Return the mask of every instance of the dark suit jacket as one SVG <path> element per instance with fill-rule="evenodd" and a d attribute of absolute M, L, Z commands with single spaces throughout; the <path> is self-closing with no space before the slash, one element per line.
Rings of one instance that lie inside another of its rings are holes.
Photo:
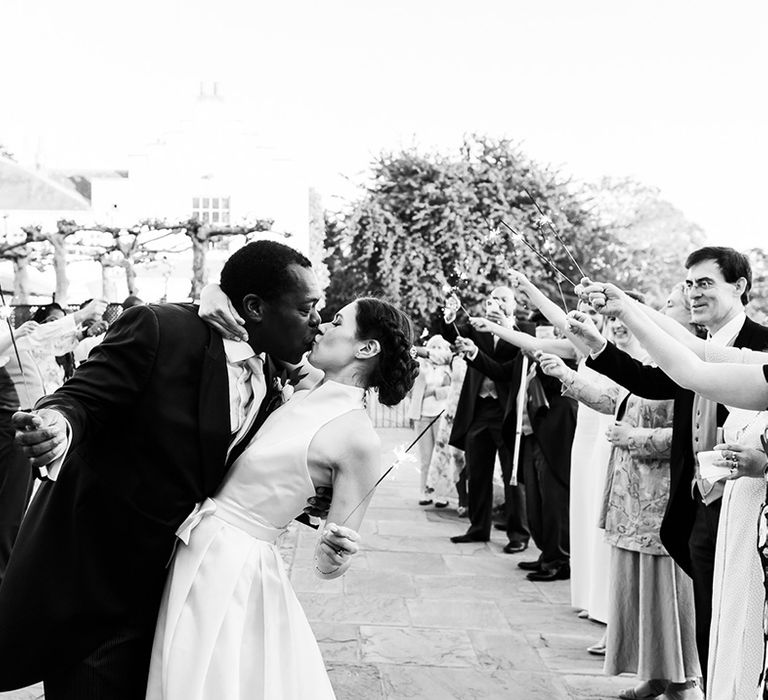
<path fill-rule="evenodd" d="M 456 413 L 450 437 L 449 444 L 461 450 L 465 450 L 465 437 L 474 420 L 479 390 L 486 375 L 481 370 L 476 357 L 475 361 L 467 361 L 468 366 L 457 405 Z M 478 358 L 482 355 L 490 358 L 511 370 L 519 353 L 519 348 L 499 339 L 494 350 L 492 334 L 477 331 L 468 326 L 460 328 L 462 336 L 472 339 L 479 348 Z M 501 379 L 493 381 L 501 408 L 507 412 L 509 405 L 509 379 Z M 457 335 L 452 325 L 447 325 L 444 330 L 445 338 L 453 343 Z"/>
<path fill-rule="evenodd" d="M 570 478 L 571 448 L 576 425 L 577 402 L 569 397 L 561 396 L 561 384 L 557 379 L 544 375 L 537 367 L 535 381 L 539 382 L 547 402 L 534 405 L 529 396 L 528 409 L 534 435 L 553 474 L 565 486 L 569 488 Z M 507 403 L 503 424 L 503 437 L 510 450 L 514 450 L 515 432 L 517 416 L 517 397 L 522 376 L 522 353 L 512 363 L 500 363 L 479 352 L 472 364 L 483 373 L 497 381 L 508 381 Z"/>
<path fill-rule="evenodd" d="M 604 351 L 596 358 L 587 360 L 587 365 L 627 388 L 632 393 L 645 398 L 657 400 L 674 399 L 673 435 L 670 462 L 671 476 L 669 501 L 660 532 L 662 542 L 669 553 L 683 570 L 691 575 L 691 562 L 689 550 L 689 540 L 695 518 L 696 504 L 691 492 L 691 484 L 695 474 L 695 460 L 692 445 L 692 417 L 694 393 L 679 386 L 659 368 L 643 364 L 609 343 Z M 762 350 L 768 347 L 768 329 L 747 318 L 733 346 Z M 718 425 L 722 425 L 728 414 L 724 406 L 718 406 Z"/>
<path fill-rule="evenodd" d="M 193 305 L 165 305 L 130 308 L 116 323 L 71 380 L 37 406 L 55 408 L 65 414 L 72 428 L 72 444 L 57 481 L 42 484 L 25 517 L 0 590 L 0 690 L 33 684 L 57 667 L 77 662 L 104 641 L 127 629 L 153 629 L 174 540 L 174 532 L 197 503 L 215 492 L 225 473 L 225 458 L 230 436 L 228 380 L 222 339 L 199 319 Z M 267 394 L 256 422 L 260 424 L 278 400 L 270 378 L 271 362 L 266 363 Z"/>

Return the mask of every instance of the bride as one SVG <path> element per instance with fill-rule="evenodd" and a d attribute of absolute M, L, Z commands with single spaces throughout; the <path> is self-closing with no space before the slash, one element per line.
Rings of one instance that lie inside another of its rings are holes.
<path fill-rule="evenodd" d="M 153 645 L 147 700 L 332 699 L 334 694 L 310 626 L 292 588 L 275 542 L 319 487 L 333 487 L 329 516 L 315 547 L 314 570 L 320 578 L 331 579 L 344 574 L 359 546 L 358 530 L 363 518 L 368 494 L 380 473 L 380 442 L 365 409 L 366 390 L 377 389 L 380 403 L 392 406 L 403 399 L 412 386 L 419 367 L 411 357 L 412 331 L 408 317 L 386 301 L 363 297 L 341 309 L 330 323 L 324 324 L 306 359 L 325 375 L 311 389 L 297 390 L 289 401 L 272 413 L 229 472 L 216 495 L 199 504 L 177 531 L 179 540 L 162 601 Z M 202 317 L 230 338 L 238 327 L 232 321 L 219 321 L 236 314 L 216 288 L 203 297 Z"/>

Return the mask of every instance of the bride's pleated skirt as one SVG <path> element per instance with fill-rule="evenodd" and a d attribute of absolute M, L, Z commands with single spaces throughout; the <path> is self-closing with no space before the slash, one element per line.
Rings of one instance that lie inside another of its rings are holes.
<path fill-rule="evenodd" d="M 332 700 L 334 696 L 316 640 L 289 580 L 277 547 L 271 542 L 261 540 L 213 515 L 205 518 L 194 528 L 188 545 L 179 543 L 161 605 L 152 654 L 147 699 L 154 700 Z"/>

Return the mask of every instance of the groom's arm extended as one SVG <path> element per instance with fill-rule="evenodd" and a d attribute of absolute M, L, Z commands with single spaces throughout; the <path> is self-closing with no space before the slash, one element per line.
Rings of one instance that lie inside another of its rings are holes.
<path fill-rule="evenodd" d="M 150 306 L 140 306 L 128 310 L 113 324 L 101 344 L 94 349 L 89 358 L 61 388 L 37 402 L 35 409 L 51 409 L 62 415 L 69 425 L 69 449 L 77 446 L 88 434 L 119 418 L 120 413 L 135 404 L 147 383 L 153 368 L 160 339 L 159 323 L 154 311 Z M 26 430 L 19 438 L 27 456 L 35 455 L 39 445 L 52 438 L 50 432 L 53 428 Z M 23 421 L 14 419 L 17 429 L 21 427 Z M 62 429 L 60 421 L 55 429 L 59 433 Z M 51 455 L 59 460 L 62 455 Z M 41 416 L 52 416 L 43 412 Z"/>

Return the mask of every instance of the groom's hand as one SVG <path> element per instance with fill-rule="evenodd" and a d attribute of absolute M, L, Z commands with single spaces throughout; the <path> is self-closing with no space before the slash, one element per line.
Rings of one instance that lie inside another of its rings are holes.
<path fill-rule="evenodd" d="M 65 448 L 67 439 L 67 423 L 60 412 L 50 409 L 42 409 L 35 411 L 20 411 L 13 414 L 12 421 L 15 431 L 15 441 L 21 448 L 33 469 L 49 465 L 59 457 Z"/>
<path fill-rule="evenodd" d="M 333 492 L 332 487 L 317 487 L 315 496 L 309 498 L 307 502 L 308 504 L 304 511 L 307 515 L 325 520 L 329 513 Z"/>

